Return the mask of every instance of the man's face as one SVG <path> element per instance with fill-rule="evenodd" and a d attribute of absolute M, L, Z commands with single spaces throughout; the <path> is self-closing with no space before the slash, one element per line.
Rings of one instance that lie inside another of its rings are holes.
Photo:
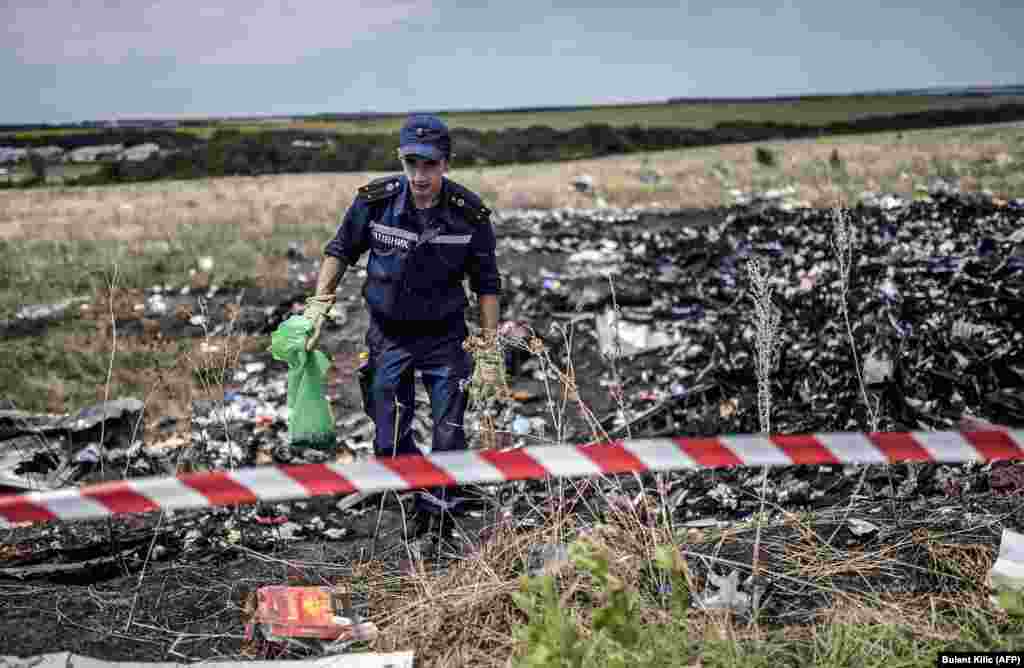
<path fill-rule="evenodd" d="M 443 182 L 443 177 L 447 170 L 447 159 L 435 160 L 412 154 L 399 156 L 408 180 L 411 185 L 414 196 L 420 201 L 431 200 L 440 193 Z"/>

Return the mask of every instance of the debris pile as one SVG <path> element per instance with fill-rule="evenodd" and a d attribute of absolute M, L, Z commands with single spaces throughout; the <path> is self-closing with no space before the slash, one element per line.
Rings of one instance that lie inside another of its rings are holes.
<path fill-rule="evenodd" d="M 1024 200 L 1003 203 L 938 187 L 916 202 L 880 195 L 847 212 L 853 262 L 847 300 L 849 333 L 843 316 L 833 212 L 769 204 L 781 198 L 752 197 L 749 204 L 711 211 L 615 210 L 502 211 L 494 216 L 505 287 L 502 310 L 513 400 L 491 412 L 500 447 L 631 437 L 758 432 L 753 314 L 743 265 L 756 258 L 767 268 L 781 320 L 781 353 L 772 374 L 773 432 L 865 431 L 870 423 L 863 396 L 877 402 L 882 431 L 989 427 L 984 421 L 962 421 L 966 414 L 1018 426 L 1024 417 Z M 16 409 L 16 396 L 0 405 L 0 492 L 54 489 L 107 479 L 273 463 L 322 463 L 323 451 L 288 446 L 287 367 L 264 352 L 242 352 L 222 400 L 194 402 L 189 439 L 170 435 L 150 444 L 142 439 L 143 402 L 130 397 L 65 415 L 33 415 Z M 390 532 L 400 536 L 403 518 L 388 510 L 378 525 L 376 499 L 347 498 L 119 518 L 116 547 L 97 522 L 15 528 L 10 546 L 0 547 L 0 577 L 17 580 L 63 577 L 87 581 L 102 574 L 233 552 L 249 555 L 284 545 L 350 546 Z M 908 543 L 889 529 L 912 516 L 964 532 L 1024 492 L 1024 466 L 1005 462 L 985 465 L 797 466 L 770 470 L 766 500 L 775 510 L 842 509 L 825 539 L 858 549 L 898 549 L 906 564 L 927 558 L 927 540 Z M 761 471 L 737 468 L 573 481 L 527 481 L 479 489 L 484 508 L 471 512 L 467 528 L 501 517 L 521 528 L 541 526 L 553 487 L 582 521 L 599 523 L 623 509 L 651 521 L 665 503 L 672 523 L 686 531 L 714 533 L 735 522 L 748 520 L 760 510 Z M 139 292 L 118 310 L 118 335 L 142 334 L 141 318 L 153 318 L 166 338 L 231 332 L 268 335 L 293 313 L 300 312 L 318 264 L 295 247 L 289 249 L 291 289 L 276 291 L 195 290 L 166 285 Z M 366 274 L 358 267 L 321 338 L 335 365 L 327 395 L 333 400 L 341 462 L 370 456 L 374 427 L 361 408 L 355 375 L 366 322 L 365 308 L 352 286 Z M 698 601 L 706 607 L 747 608 L 763 591 L 729 568 L 715 569 Z M 417 380 L 414 428 L 421 447 L 429 448 L 432 425 L 427 394 Z M 565 547 L 550 543 L 531 553 L 528 571 L 556 570 L 565 560 Z M 768 570 L 775 550 L 790 556 L 798 529 L 782 526 L 764 534 Z M 17 331 L 37 331 L 69 306 L 24 310 Z M 472 445 L 481 442 L 477 428 L 489 407 L 474 407 L 465 418 Z M 749 564 L 748 541 L 730 541 L 738 553 L 713 555 Z M 783 620 L 792 600 L 775 592 L 774 613 Z M 992 547 L 996 534 L 979 532 L 976 542 Z M 810 557 L 799 577 L 818 578 Z M 270 582 L 277 562 L 267 561 L 265 582 Z M 539 342 L 547 350 L 540 356 L 526 350 Z M 819 582 L 842 588 L 840 578 Z M 567 376 L 577 387 L 563 393 Z"/>
<path fill-rule="evenodd" d="M 878 402 L 881 430 L 950 429 L 967 413 L 1010 424 L 1024 423 L 1024 200 L 1001 204 L 938 183 L 925 201 L 871 201 L 847 212 L 854 261 L 847 303 L 858 358 L 854 360 L 842 317 L 833 212 L 750 205 L 712 211 L 614 210 L 503 211 L 494 216 L 507 290 L 503 305 L 513 401 L 493 413 L 499 447 L 629 436 L 700 435 L 758 432 L 752 310 L 743 265 L 754 258 L 766 263 L 781 318 L 781 355 L 772 377 L 774 432 L 864 431 L 869 423 L 855 369 L 860 367 L 871 399 Z M 43 489 L 83 480 L 99 453 L 138 474 L 167 470 L 185 447 L 200 467 L 323 461 L 323 453 L 287 447 L 286 370 L 267 353 L 243 353 L 223 402 L 196 402 L 190 440 L 144 445 L 109 428 L 105 439 L 121 438 L 116 445 L 78 437 L 59 457 L 37 437 L 66 433 L 69 418 L 18 416 L 27 426 L 0 432 L 0 470 L 9 477 L 31 473 Z M 373 426 L 350 388 L 367 316 L 357 295 L 348 295 L 325 328 L 324 345 L 335 350 L 331 389 L 343 459 L 370 455 Z M 193 335 L 227 328 L 225 304 L 241 303 L 242 329 L 266 335 L 303 306 L 306 288 L 299 285 L 288 290 L 211 296 L 207 322 L 167 328 L 166 336 Z M 776 501 L 829 501 L 832 489 L 850 472 L 785 472 Z M 688 516 L 735 506 L 719 475 L 713 485 L 686 483 Z M 146 291 L 143 313 L 181 322 L 171 314 L 194 298 L 163 286 Z M 567 372 L 566 343 L 570 343 L 579 398 L 593 411 L 593 420 L 581 414 L 572 396 L 565 404 L 557 371 Z M 421 446 L 428 449 L 432 430 L 427 394 L 417 381 L 414 429 Z M 316 260 L 303 257 L 297 246 L 289 248 L 292 283 L 315 276 Z M 550 352 L 549 362 L 525 351 L 531 338 L 539 338 Z M 472 435 L 482 415 L 471 409 L 465 422 Z M 971 477 L 952 486 L 968 492 Z M 744 486 L 744 472 L 734 472 L 735 484 Z M 117 326 L 130 335 L 130 319 Z M 935 476 L 917 476 L 918 486 Z"/>
<path fill-rule="evenodd" d="M 609 353 L 618 342 L 620 382 L 608 370 L 586 377 L 585 385 L 619 386 L 628 412 L 635 416 L 664 401 L 675 402 L 676 424 L 687 434 L 759 431 L 751 400 L 755 389 L 752 312 L 742 265 L 756 258 L 767 265 L 782 319 L 782 353 L 773 377 L 776 432 L 856 431 L 868 427 L 855 370 L 858 363 L 873 394 L 881 399 L 882 430 L 949 429 L 965 412 L 1011 423 L 1024 422 L 1024 309 L 1024 201 L 1003 205 L 937 188 L 926 202 L 900 202 L 898 206 L 859 206 L 849 212 L 854 261 L 848 303 L 858 359 L 854 361 L 843 323 L 832 211 L 731 208 L 708 224 L 694 225 L 678 213 L 598 212 L 592 215 L 503 215 L 500 244 L 507 251 L 538 253 L 541 265 L 537 277 L 511 278 L 506 315 L 542 329 L 547 316 L 572 322 L 593 353 Z M 692 406 L 695 392 L 705 396 L 704 406 Z M 621 414 L 608 428 L 623 426 Z M 540 375 L 536 369 L 524 365 L 526 374 Z"/>

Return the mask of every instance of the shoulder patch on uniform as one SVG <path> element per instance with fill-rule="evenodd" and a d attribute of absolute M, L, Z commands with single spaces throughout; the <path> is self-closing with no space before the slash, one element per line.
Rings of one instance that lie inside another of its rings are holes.
<path fill-rule="evenodd" d="M 359 188 L 357 197 L 367 202 L 371 202 L 387 198 L 393 196 L 398 193 L 400 186 L 400 177 L 396 176 L 389 176 L 376 179 Z"/>
<path fill-rule="evenodd" d="M 454 182 L 449 181 L 450 186 L 448 195 L 449 205 L 458 210 L 462 210 L 466 215 L 467 221 L 476 224 L 487 223 L 492 212 L 489 208 L 485 206 L 480 198 L 474 193 L 468 189 Z"/>

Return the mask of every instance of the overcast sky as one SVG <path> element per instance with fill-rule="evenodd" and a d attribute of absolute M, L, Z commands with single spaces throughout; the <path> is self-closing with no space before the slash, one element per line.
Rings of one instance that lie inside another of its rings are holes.
<path fill-rule="evenodd" d="M 652 100 L 684 96 L 764 96 L 955 85 L 1024 83 L 1024 3 L 1019 0 L 790 0 L 784 1 L 634 0 L 617 9 L 612 3 L 547 0 L 519 0 L 488 3 L 477 0 L 235 0 L 4 0 L 0 6 L 0 123 L 56 122 L 147 116 L 392 111 L 590 104 Z"/>

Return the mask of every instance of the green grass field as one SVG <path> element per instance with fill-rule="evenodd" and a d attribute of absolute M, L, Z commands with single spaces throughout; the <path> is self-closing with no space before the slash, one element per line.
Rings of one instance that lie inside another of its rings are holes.
<path fill-rule="evenodd" d="M 617 126 L 711 128 L 720 123 L 740 121 L 819 125 L 871 116 L 911 113 L 930 110 L 984 107 L 1023 102 L 1024 97 L 978 98 L 943 98 L 923 96 L 880 96 L 876 97 L 810 98 L 799 100 L 717 104 L 659 104 L 608 106 L 568 111 L 532 112 L 450 112 L 439 115 L 452 128 L 463 127 L 482 131 L 545 125 L 558 130 L 567 130 L 587 124 L 606 124 Z M 292 122 L 273 126 L 325 130 L 343 133 L 397 133 L 404 120 L 403 116 L 356 122 Z M 261 130 L 267 126 L 240 124 L 242 130 Z"/>
<path fill-rule="evenodd" d="M 0 132 L 0 139 L 9 137 L 13 137 L 17 139 L 31 139 L 41 137 L 51 137 L 58 138 L 62 136 L 73 135 L 97 134 L 102 132 L 98 129 L 91 128 L 61 127 L 42 130 Z"/>
<path fill-rule="evenodd" d="M 483 131 L 544 125 L 559 130 L 566 130 L 592 123 L 603 123 L 616 126 L 711 128 L 720 123 L 742 121 L 819 125 L 873 116 L 912 113 L 924 111 L 987 107 L 1024 102 L 1024 96 L 964 97 L 877 95 L 873 96 L 822 97 L 783 101 L 765 101 L 730 103 L 702 103 L 611 105 L 563 111 L 541 111 L 447 112 L 438 114 L 451 128 L 467 128 Z M 250 120 L 214 122 L 207 126 L 179 128 L 178 132 L 208 138 L 217 128 L 236 128 L 248 133 L 274 129 L 296 129 L 344 133 L 397 133 L 405 119 L 403 115 L 358 121 L 320 121 L 297 119 L 283 119 L 257 123 Z M 0 134 L 0 140 L 6 136 L 26 139 L 99 132 L 93 129 L 56 128 L 45 130 Z"/>
<path fill-rule="evenodd" d="M 73 179 L 85 175 L 95 173 L 101 169 L 101 164 L 79 164 L 67 163 L 65 164 L 51 165 L 47 166 L 46 183 L 50 185 L 62 185 L 66 179 Z M 27 164 L 20 164 L 11 168 L 9 174 L 0 179 L 15 182 L 19 182 L 32 178 L 31 170 Z"/>

